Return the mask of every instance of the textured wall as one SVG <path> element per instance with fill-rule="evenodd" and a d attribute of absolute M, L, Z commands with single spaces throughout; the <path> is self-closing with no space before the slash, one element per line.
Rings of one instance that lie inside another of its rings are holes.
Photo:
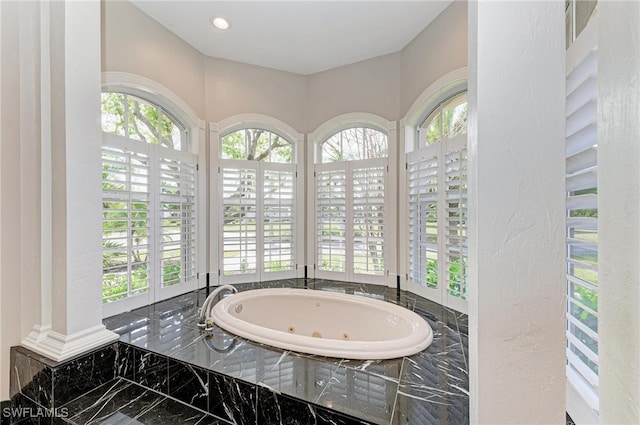
<path fill-rule="evenodd" d="M 564 167 L 565 63 L 563 2 L 472 2 L 469 8 L 469 200 L 468 204 L 470 360 L 471 423 L 494 424 L 520 423 L 539 424 L 558 424 L 564 422 L 565 398 L 564 238 L 565 234 L 564 187 Z"/>

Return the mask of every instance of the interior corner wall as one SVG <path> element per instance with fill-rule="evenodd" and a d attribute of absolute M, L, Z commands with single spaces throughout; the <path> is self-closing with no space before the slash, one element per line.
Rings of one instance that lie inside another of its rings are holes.
<path fill-rule="evenodd" d="M 467 1 L 458 0 L 454 2 L 446 9 L 428 26 L 405 47 L 401 53 L 401 65 L 400 76 L 401 84 L 400 107 L 403 115 L 407 113 L 415 100 L 434 82 L 443 76 L 453 71 L 467 66 L 468 60 L 467 55 L 468 49 L 467 30 L 468 12 Z"/>
<path fill-rule="evenodd" d="M 283 121 L 301 133 L 304 131 L 305 104 L 306 93 L 305 88 L 305 76 L 228 60 L 206 57 L 205 62 L 205 82 L 206 122 L 216 122 L 234 115 L 250 113 L 266 115 Z"/>
<path fill-rule="evenodd" d="M 306 121 L 306 132 L 312 132 L 327 120 L 342 114 L 354 112 L 372 113 L 392 121 L 398 120 L 401 114 L 400 107 L 400 53 L 393 53 L 325 71 L 307 76 Z"/>
<path fill-rule="evenodd" d="M 204 76 L 204 56 L 173 33 L 162 26 L 128 1 L 101 1 L 102 71 L 114 71 L 134 74 L 148 78 L 164 86 L 174 92 L 192 108 L 199 117 L 205 117 Z"/>

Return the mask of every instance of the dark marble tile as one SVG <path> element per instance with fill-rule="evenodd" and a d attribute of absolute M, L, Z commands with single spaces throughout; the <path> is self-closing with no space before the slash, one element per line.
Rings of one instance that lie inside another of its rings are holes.
<path fill-rule="evenodd" d="M 21 347 L 12 347 L 10 353 L 10 394 L 12 398 L 17 394 L 21 393 L 41 406 L 47 408 L 53 408 L 53 368 L 44 362 L 51 362 L 32 352 Z"/>
<path fill-rule="evenodd" d="M 148 425 L 165 424 L 169 425 L 178 424 L 221 425 L 229 423 L 206 413 L 193 408 L 186 404 L 176 401 L 156 392 L 122 379 L 117 379 L 104 385 L 69 403 L 63 407 L 67 413 L 67 423 L 80 425 L 91 424 L 141 424 Z"/>
<path fill-rule="evenodd" d="M 54 407 L 59 407 L 71 400 L 82 395 L 92 389 L 105 383 L 112 381 L 116 375 L 116 363 L 118 355 L 118 344 L 111 344 L 94 351 L 63 363 L 53 369 L 53 387 Z"/>
<path fill-rule="evenodd" d="M 167 398 L 162 395 L 130 382 L 119 379 L 111 385 L 105 385 L 87 394 L 87 398 L 76 399 L 65 406 L 69 409 L 69 421 L 79 425 L 102 424 L 121 424 L 132 423 Z"/>
<path fill-rule="evenodd" d="M 208 371 L 188 364 L 169 359 L 168 395 L 206 412 L 208 408 L 209 384 Z"/>
<path fill-rule="evenodd" d="M 197 336 L 190 344 L 186 344 L 179 350 L 172 352 L 171 358 L 203 368 L 208 368 L 211 363 L 210 357 L 211 349 L 203 342 L 204 336 Z"/>
<path fill-rule="evenodd" d="M 301 401 L 298 399 L 279 394 L 267 388 L 258 387 L 257 420 L 257 424 L 290 425 L 315 425 L 316 421 L 315 414 L 315 409 L 312 404 Z"/>
<path fill-rule="evenodd" d="M 192 425 L 208 423 L 209 424 L 224 424 L 225 422 L 218 420 L 203 412 L 201 412 L 186 405 L 168 398 L 165 398 L 140 415 L 136 417 L 136 424 L 153 425 L 170 425 L 174 424 L 187 425 Z"/>
<path fill-rule="evenodd" d="M 239 338 L 237 338 L 232 348 L 226 352 L 211 350 L 206 340 L 201 340 L 201 344 L 209 350 L 209 363 L 208 369 L 231 377 L 236 378 L 248 383 L 255 384 L 258 382 L 258 375 L 260 367 L 259 357 L 263 351 L 259 344 Z M 218 346 L 226 346 L 232 342 L 219 343 Z"/>
<path fill-rule="evenodd" d="M 149 318 L 141 314 L 137 314 L 132 312 L 127 312 L 122 314 L 103 319 L 103 323 L 106 328 L 120 335 L 128 334 L 149 324 L 150 320 Z"/>
<path fill-rule="evenodd" d="M 256 386 L 213 372 L 209 372 L 209 413 L 228 420 L 236 424 L 255 424 L 256 418 L 256 409 L 257 399 Z"/>
<path fill-rule="evenodd" d="M 147 306 L 142 307 L 131 311 L 131 314 L 152 319 L 164 318 L 162 319 L 183 317 L 187 314 L 190 314 L 196 310 L 199 300 L 202 296 L 198 291 L 194 291 Z"/>
<path fill-rule="evenodd" d="M 56 412 L 52 409 L 45 408 L 22 394 L 18 393 L 13 397 L 10 402 L 9 410 L 2 412 L 3 420 L 6 420 L 10 424 L 51 424 L 55 415 L 65 416 L 63 411 Z"/>
<path fill-rule="evenodd" d="M 445 328 L 443 334 L 435 341 L 436 345 L 419 354 L 406 359 L 403 368 L 393 417 L 391 423 L 395 425 L 416 423 L 425 424 L 469 424 L 468 372 L 465 365 L 464 356 L 455 343 L 458 334 Z M 453 338 L 454 344 L 449 343 Z M 454 349 L 449 350 L 452 344 Z"/>
<path fill-rule="evenodd" d="M 367 425 L 372 423 L 363 420 L 337 413 L 333 410 L 321 407 L 315 407 L 316 415 L 316 424 L 319 425 Z"/>
<path fill-rule="evenodd" d="M 136 383 L 160 392 L 166 394 L 168 390 L 168 360 L 166 356 L 139 349 L 134 349 L 135 364 L 134 379 Z"/>
<path fill-rule="evenodd" d="M 398 387 L 397 379 L 393 379 L 363 371 L 340 366 L 333 374 L 321 394 L 314 402 L 319 405 L 378 424 L 386 424 L 390 421 Z"/>
<path fill-rule="evenodd" d="M 89 391 L 82 396 L 67 403 L 61 407 L 65 409 L 67 419 L 72 421 L 86 411 L 92 409 L 105 403 L 111 397 L 116 396 L 118 392 L 134 384 L 130 382 L 117 378 L 112 381 L 104 384 Z"/>
<path fill-rule="evenodd" d="M 117 355 L 115 365 L 115 376 L 125 378 L 130 380 L 134 380 L 135 360 L 135 347 L 129 344 L 120 342 L 117 349 Z"/>
<path fill-rule="evenodd" d="M 398 394 L 393 417 L 390 423 L 394 425 L 407 424 L 435 425 L 446 424 L 464 425 L 469 423 L 468 397 L 458 394 L 458 397 L 442 390 L 420 388 L 420 387 L 401 387 Z"/>
<path fill-rule="evenodd" d="M 234 284 L 234 287 L 240 291 L 244 291 L 253 289 L 274 288 L 305 288 L 305 284 L 304 279 L 284 279 L 280 280 L 261 282 L 254 282 L 248 283 Z"/>
<path fill-rule="evenodd" d="M 6 400 L 4 401 L 0 401 L 0 425 L 9 425 L 10 421 L 11 413 L 10 415 L 11 402 L 10 400 Z"/>

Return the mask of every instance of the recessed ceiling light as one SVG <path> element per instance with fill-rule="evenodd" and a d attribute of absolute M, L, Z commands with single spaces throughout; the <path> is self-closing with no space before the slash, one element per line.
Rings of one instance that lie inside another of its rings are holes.
<path fill-rule="evenodd" d="M 211 21 L 213 26 L 221 30 L 225 30 L 230 28 L 230 24 L 225 18 L 221 17 L 213 17 Z"/>

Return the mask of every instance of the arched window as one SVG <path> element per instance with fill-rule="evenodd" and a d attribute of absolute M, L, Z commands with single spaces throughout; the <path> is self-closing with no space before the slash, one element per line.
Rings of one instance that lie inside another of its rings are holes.
<path fill-rule="evenodd" d="M 429 114 L 420 127 L 420 142 L 421 146 L 430 145 L 451 139 L 459 135 L 467 133 L 467 93 L 465 92 L 451 97 L 444 102 L 440 104 Z"/>
<path fill-rule="evenodd" d="M 342 129 L 338 131 L 329 131 L 319 136 L 314 174 L 315 206 L 315 276 L 350 281 L 385 282 L 388 266 L 388 252 L 385 248 L 385 242 L 391 229 L 386 227 L 386 213 L 385 196 L 388 184 L 388 166 L 389 144 L 387 131 L 384 127 L 374 128 L 370 125 L 355 125 L 341 125 Z"/>
<path fill-rule="evenodd" d="M 126 92 L 109 91 L 102 94 L 102 120 L 103 136 L 102 159 L 103 213 L 102 227 L 103 237 L 103 301 L 109 313 L 115 313 L 179 294 L 195 288 L 196 270 L 196 247 L 197 155 L 189 151 L 189 130 L 161 106 Z"/>
<path fill-rule="evenodd" d="M 408 198 L 409 285 L 418 292 L 441 303 L 466 312 L 467 274 L 467 242 L 466 238 L 467 198 L 467 92 L 450 92 L 440 96 L 442 100 L 426 108 L 422 120 L 418 121 L 415 137 L 417 149 L 406 155 Z"/>
<path fill-rule="evenodd" d="M 187 150 L 187 130 L 163 108 L 130 94 L 113 92 L 104 92 L 102 96 L 102 128 L 104 132 L 118 135 L 148 143 L 156 144 L 179 151 Z"/>
<path fill-rule="evenodd" d="M 388 155 L 388 146 L 387 135 L 382 132 L 375 129 L 363 127 L 353 127 L 341 131 L 333 135 L 322 144 L 322 163 L 371 159 L 378 158 L 386 158 Z"/>
<path fill-rule="evenodd" d="M 297 250 L 303 247 L 297 227 L 301 224 L 296 215 L 303 210 L 298 205 L 296 151 L 294 141 L 295 133 L 291 131 L 279 131 L 277 126 L 286 127 L 281 122 L 274 126 L 266 123 L 242 124 L 233 124 L 233 120 L 245 121 L 238 118 L 230 118 L 228 127 L 223 121 L 221 132 L 212 134 L 212 139 L 219 137 L 218 173 L 217 186 L 221 197 L 218 206 L 219 240 L 215 250 L 218 254 L 221 283 L 231 283 L 297 277 Z M 275 121 L 263 116 L 263 121 Z"/>
<path fill-rule="evenodd" d="M 291 163 L 293 159 L 293 147 L 291 143 L 283 137 L 273 132 L 258 128 L 248 128 L 234 131 L 226 135 L 221 138 L 221 159 L 246 160 L 282 163 Z"/>

